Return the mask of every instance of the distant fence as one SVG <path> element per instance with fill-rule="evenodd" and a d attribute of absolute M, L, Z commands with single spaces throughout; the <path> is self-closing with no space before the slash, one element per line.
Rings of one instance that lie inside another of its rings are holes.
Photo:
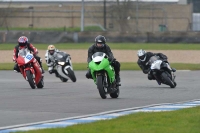
<path fill-rule="evenodd" d="M 25 32 L 11 31 L 7 32 L 1 31 L 0 34 L 0 43 L 17 43 L 18 38 L 22 35 L 24 35 L 28 37 L 30 42 L 33 43 L 43 43 L 47 44 L 66 43 L 83 43 L 81 42 L 93 43 L 96 36 L 100 34 L 105 36 L 107 38 L 107 42 L 131 42 L 136 43 L 134 42 L 147 43 L 200 43 L 200 32 L 158 32 L 150 33 L 152 32 L 142 33 L 124 33 L 122 34 L 118 32 Z"/>
<path fill-rule="evenodd" d="M 109 0 L 104 1 L 104 0 L 97 2 L 93 1 L 89 2 L 85 2 L 84 23 L 85 27 L 88 26 L 96 26 L 103 27 L 106 31 L 125 32 L 159 32 L 168 31 L 192 31 L 192 4 L 186 5 L 181 5 L 176 3 L 166 2 L 143 2 L 139 0 L 135 1 L 124 0 L 123 2 L 109 2 Z M 5 27 L 9 30 L 16 27 L 31 28 L 60 28 L 69 27 L 71 28 L 80 27 L 82 21 L 81 18 L 82 13 L 81 12 L 82 7 L 81 2 L 77 3 L 60 2 L 50 3 L 21 3 L 20 5 L 11 1 L 10 3 L 6 5 L 0 4 L 0 28 Z"/>

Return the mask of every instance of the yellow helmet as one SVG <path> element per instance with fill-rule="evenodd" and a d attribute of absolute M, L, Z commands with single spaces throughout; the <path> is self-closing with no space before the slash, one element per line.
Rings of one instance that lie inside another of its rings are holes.
<path fill-rule="evenodd" d="M 48 50 L 55 50 L 55 46 L 53 45 L 49 45 L 48 48 Z"/>
<path fill-rule="evenodd" d="M 49 45 L 48 47 L 48 51 L 52 56 L 54 54 L 55 50 L 55 46 L 53 45 Z"/>

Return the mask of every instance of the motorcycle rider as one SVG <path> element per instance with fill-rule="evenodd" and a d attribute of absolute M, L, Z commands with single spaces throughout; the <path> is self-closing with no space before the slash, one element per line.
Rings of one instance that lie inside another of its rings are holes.
<path fill-rule="evenodd" d="M 22 36 L 20 37 L 19 37 L 18 41 L 18 45 L 16 45 L 13 51 L 13 60 L 16 64 L 14 66 L 14 71 L 16 72 L 20 72 L 19 65 L 18 67 L 17 61 L 19 50 L 23 48 L 27 48 L 33 53 L 34 57 L 38 62 L 41 68 L 43 74 L 44 72 L 44 70 L 42 66 L 42 59 L 37 55 L 38 53 L 37 47 L 36 49 L 32 44 L 28 42 L 28 38 L 26 36 Z"/>
<path fill-rule="evenodd" d="M 115 74 L 117 84 L 121 83 L 120 82 L 120 63 L 117 61 L 116 60 L 113 55 L 113 53 L 112 53 L 110 48 L 106 43 L 106 38 L 104 36 L 100 35 L 98 35 L 95 39 L 95 43 L 93 45 L 89 47 L 88 52 L 88 57 L 87 59 L 88 65 L 89 63 L 92 59 L 92 55 L 97 52 L 102 52 L 106 53 L 107 56 L 108 54 L 108 60 L 111 62 L 112 61 L 111 65 L 114 67 L 115 72 L 116 76 Z M 86 78 L 91 79 L 92 79 L 92 75 L 91 74 L 90 69 L 89 69 L 86 74 Z"/>
<path fill-rule="evenodd" d="M 61 52 L 53 45 L 49 45 L 46 51 L 45 56 L 46 63 L 48 67 L 48 71 L 50 74 L 55 73 L 55 76 L 58 77 L 59 77 L 59 75 L 56 69 L 53 68 L 56 66 L 55 61 L 56 60 L 55 57 L 56 57 L 58 52 Z"/>
<path fill-rule="evenodd" d="M 141 49 L 137 51 L 138 60 L 137 63 L 142 70 L 144 74 L 148 74 L 148 79 L 151 80 L 155 80 L 155 78 L 151 72 L 150 71 L 150 67 L 151 67 L 148 63 L 149 59 L 153 56 L 155 56 L 153 55 L 159 56 L 162 61 L 166 62 L 166 63 L 168 66 L 169 70 L 173 71 L 174 73 L 175 69 L 172 69 L 169 65 L 168 61 L 166 60 L 168 59 L 167 56 L 161 53 L 157 53 L 147 52 L 145 50 Z M 159 85 L 162 83 L 158 83 Z"/>

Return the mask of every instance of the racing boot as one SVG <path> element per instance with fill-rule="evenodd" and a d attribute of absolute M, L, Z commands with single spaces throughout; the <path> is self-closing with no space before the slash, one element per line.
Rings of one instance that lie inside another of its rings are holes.
<path fill-rule="evenodd" d="M 59 74 L 58 74 L 57 70 L 54 69 L 53 72 L 54 70 L 55 76 L 59 78 Z"/>
<path fill-rule="evenodd" d="M 116 74 L 115 78 L 116 76 L 116 80 L 117 86 L 121 86 L 120 81 L 121 83 L 120 75 L 118 74 Z"/>
<path fill-rule="evenodd" d="M 43 68 L 41 66 L 42 72 L 43 75 L 45 72 Z"/>
<path fill-rule="evenodd" d="M 46 73 L 45 72 L 42 66 L 42 63 L 41 62 L 39 63 L 42 71 L 42 74 Z"/>
<path fill-rule="evenodd" d="M 19 73 L 20 71 L 19 66 L 18 68 L 18 64 L 15 64 L 14 69 L 13 67 L 14 72 Z"/>

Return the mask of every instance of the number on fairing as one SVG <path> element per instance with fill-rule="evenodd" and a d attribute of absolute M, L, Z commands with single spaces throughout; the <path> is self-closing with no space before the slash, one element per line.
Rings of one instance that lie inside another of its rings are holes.
<path fill-rule="evenodd" d="M 32 55 L 28 55 L 25 57 L 29 60 L 30 60 L 34 57 Z"/>

